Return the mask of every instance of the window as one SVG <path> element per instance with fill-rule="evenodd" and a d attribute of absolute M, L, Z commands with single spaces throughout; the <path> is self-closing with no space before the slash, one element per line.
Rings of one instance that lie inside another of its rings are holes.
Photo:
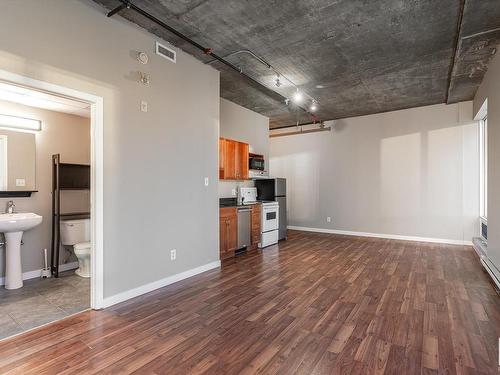
<path fill-rule="evenodd" d="M 480 167 L 480 216 L 486 219 L 487 217 L 487 192 L 488 170 L 487 172 L 488 164 L 488 160 L 487 155 L 488 147 L 487 143 L 488 139 L 488 121 L 487 116 L 480 120 L 479 129 L 479 135 Z"/>

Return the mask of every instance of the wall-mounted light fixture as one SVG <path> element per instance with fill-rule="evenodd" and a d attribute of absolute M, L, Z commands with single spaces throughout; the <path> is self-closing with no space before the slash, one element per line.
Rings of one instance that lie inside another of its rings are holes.
<path fill-rule="evenodd" d="M 7 128 L 17 130 L 24 130 L 41 131 L 41 120 L 31 119 L 15 116 L 10 115 L 0 114 L 0 128 Z"/>

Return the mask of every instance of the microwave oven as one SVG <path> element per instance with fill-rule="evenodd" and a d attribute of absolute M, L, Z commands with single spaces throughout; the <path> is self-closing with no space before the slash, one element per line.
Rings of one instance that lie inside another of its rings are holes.
<path fill-rule="evenodd" d="M 265 163 L 263 155 L 251 154 L 249 156 L 249 169 L 252 170 L 264 171 L 265 169 Z"/>

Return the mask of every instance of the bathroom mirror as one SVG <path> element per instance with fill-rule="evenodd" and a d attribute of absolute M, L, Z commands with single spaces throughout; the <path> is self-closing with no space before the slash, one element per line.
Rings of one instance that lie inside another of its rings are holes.
<path fill-rule="evenodd" d="M 27 132 L 23 132 L 3 129 L 0 129 L 0 194 L 3 192 L 11 192 L 36 191 L 36 145 L 35 134 Z"/>

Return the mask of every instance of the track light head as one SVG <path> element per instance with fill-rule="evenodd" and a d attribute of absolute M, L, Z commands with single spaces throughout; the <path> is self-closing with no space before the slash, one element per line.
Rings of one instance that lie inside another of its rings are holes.
<path fill-rule="evenodd" d="M 316 111 L 318 107 L 316 102 L 314 101 L 313 100 L 310 107 L 310 111 L 313 112 L 315 112 Z"/>
<path fill-rule="evenodd" d="M 298 104 L 302 102 L 303 98 L 303 94 L 297 89 L 297 90 L 294 94 L 293 99 L 296 104 Z"/>

